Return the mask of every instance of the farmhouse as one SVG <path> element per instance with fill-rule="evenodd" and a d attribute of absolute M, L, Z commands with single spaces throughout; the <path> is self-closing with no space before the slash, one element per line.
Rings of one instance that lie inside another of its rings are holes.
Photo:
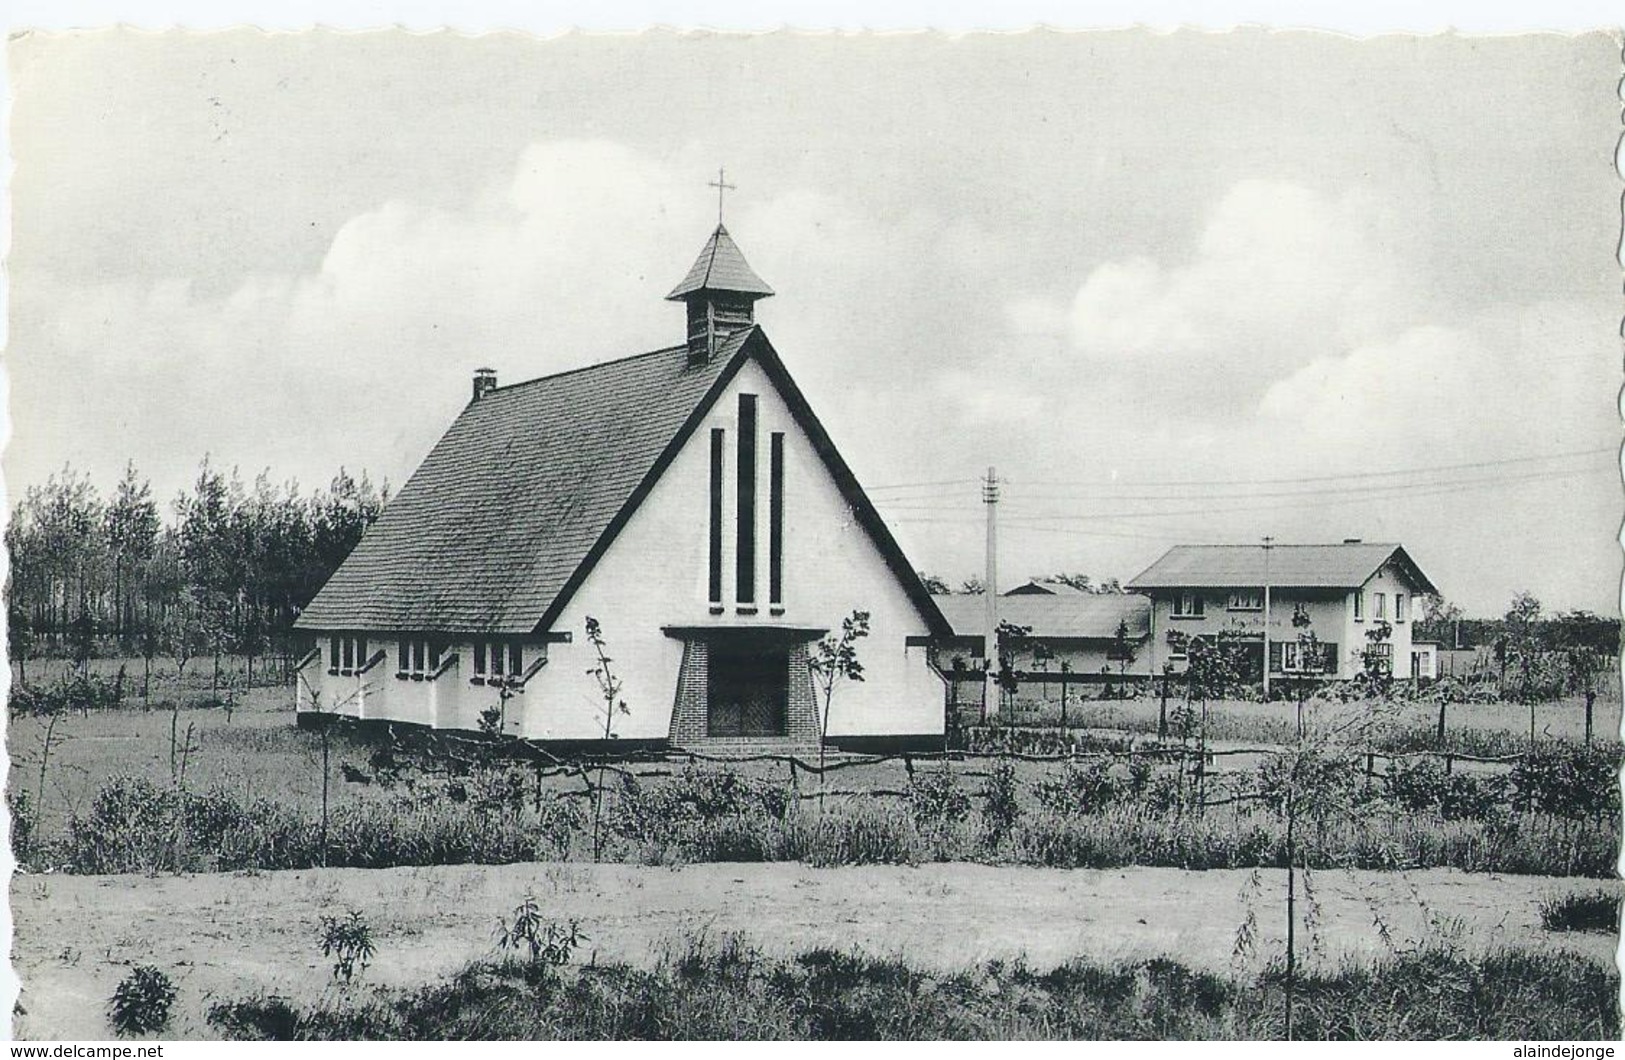
<path fill-rule="evenodd" d="M 1412 653 L 1411 626 L 1417 595 L 1437 595 L 1437 589 L 1401 546 L 1348 539 L 1340 544 L 1176 546 L 1128 584 L 1130 590 L 1146 594 L 1152 601 L 1149 662 L 1154 673 L 1169 665 L 1182 672 L 1187 657 L 1183 646 L 1193 637 L 1211 638 L 1226 630 L 1237 636 L 1246 649 L 1254 679 L 1261 679 L 1266 657 L 1271 674 L 1312 674 L 1345 679 L 1360 673 L 1362 652 L 1373 643 L 1396 677 L 1406 678 Z M 1293 622 L 1295 613 L 1303 613 L 1321 646 L 1321 659 L 1300 659 L 1299 628 Z M 1374 642 L 1367 634 L 1386 625 L 1388 633 Z"/>
<path fill-rule="evenodd" d="M 588 618 L 597 619 L 625 709 L 609 719 L 617 742 L 695 747 L 807 747 L 821 738 L 810 659 L 814 646 L 854 611 L 868 612 L 870 634 L 857 645 L 864 681 L 841 683 L 827 721 L 830 742 L 940 738 L 944 728 L 943 682 L 929 660 L 929 644 L 949 626 L 753 317 L 755 302 L 772 294 L 720 223 L 685 278 L 667 297 L 686 305 L 686 342 L 506 387 L 486 368 L 474 376 L 472 400 L 296 623 L 318 642 L 299 672 L 297 709 L 448 729 L 490 727 L 531 740 L 571 742 L 604 740 L 606 714 L 596 646 L 585 635 Z"/>

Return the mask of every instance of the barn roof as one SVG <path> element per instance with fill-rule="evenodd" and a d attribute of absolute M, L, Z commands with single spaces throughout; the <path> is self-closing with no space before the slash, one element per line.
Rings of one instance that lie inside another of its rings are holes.
<path fill-rule="evenodd" d="M 997 606 L 999 620 L 1028 627 L 1034 637 L 1086 639 L 1113 639 L 1120 624 L 1126 622 L 1130 640 L 1142 639 L 1149 635 L 1151 603 L 1144 597 L 1131 594 L 1100 594 L 1050 595 L 1038 593 L 1000 596 Z M 986 601 L 982 595 L 938 595 L 934 599 L 958 637 L 979 637 L 986 633 Z"/>
<path fill-rule="evenodd" d="M 720 223 L 681 283 L 667 296 L 667 300 L 679 300 L 696 291 L 705 290 L 736 292 L 762 297 L 770 297 L 775 293 L 753 270 L 725 228 Z"/>
<path fill-rule="evenodd" d="M 467 406 L 296 622 L 301 629 L 521 634 L 547 630 L 741 366 L 755 358 L 772 379 L 864 525 L 934 633 L 946 633 L 946 623 L 760 329 L 752 326 L 727 338 L 708 362 L 691 365 L 686 346 L 668 348 L 493 390 Z"/>
<path fill-rule="evenodd" d="M 1281 587 L 1342 589 L 1358 588 L 1390 561 L 1400 567 L 1416 591 L 1435 595 L 1437 589 L 1401 546 L 1391 543 L 1346 542 L 1339 544 L 1274 545 L 1268 551 L 1261 545 L 1183 545 L 1172 548 L 1145 571 L 1128 583 L 1127 588 L 1137 591 L 1160 589 L 1261 587 L 1266 583 Z"/>

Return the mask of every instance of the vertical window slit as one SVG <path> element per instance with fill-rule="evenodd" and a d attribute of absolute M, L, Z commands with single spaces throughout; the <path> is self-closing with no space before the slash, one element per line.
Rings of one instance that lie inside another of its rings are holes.
<path fill-rule="evenodd" d="M 755 603 L 756 541 L 756 463 L 757 395 L 743 394 L 739 396 L 739 429 L 737 467 L 737 494 L 738 500 L 736 556 L 736 600 L 742 604 Z"/>
<path fill-rule="evenodd" d="M 722 552 L 723 530 L 722 525 L 724 458 L 724 430 L 716 427 L 711 432 L 709 504 L 709 598 L 712 603 L 722 603 Z"/>
<path fill-rule="evenodd" d="M 784 433 L 774 431 L 770 437 L 770 512 L 769 535 L 769 582 L 770 604 L 777 605 L 783 602 L 783 523 L 784 447 Z"/>

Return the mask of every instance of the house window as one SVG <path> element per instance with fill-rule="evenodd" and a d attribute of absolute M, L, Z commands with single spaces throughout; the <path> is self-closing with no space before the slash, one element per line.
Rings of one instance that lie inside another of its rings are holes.
<path fill-rule="evenodd" d="M 1353 603 L 1354 617 L 1355 621 L 1364 621 L 1364 589 L 1355 591 Z"/>
<path fill-rule="evenodd" d="M 1297 641 L 1282 641 L 1270 643 L 1270 669 L 1272 673 L 1321 673 L 1334 674 L 1337 669 L 1337 644 L 1330 642 L 1316 642 L 1312 645 Z"/>
<path fill-rule="evenodd" d="M 740 394 L 738 409 L 739 433 L 737 448 L 737 478 L 736 601 L 743 605 L 755 604 L 756 539 L 757 395 Z"/>
<path fill-rule="evenodd" d="M 1408 600 L 1406 594 L 1402 593 L 1395 593 L 1394 598 L 1395 620 L 1398 624 L 1408 621 Z"/>
<path fill-rule="evenodd" d="M 1389 642 L 1381 642 L 1373 645 L 1376 669 L 1379 673 L 1392 674 L 1393 644 Z"/>
<path fill-rule="evenodd" d="M 1172 612 L 1172 616 L 1178 618 L 1199 618 L 1205 616 L 1205 599 L 1199 594 L 1187 592 L 1183 592 L 1174 597 Z"/>
<path fill-rule="evenodd" d="M 717 606 L 722 603 L 722 575 L 724 448 L 725 431 L 721 428 L 714 428 L 711 432 L 709 500 L 709 601 Z"/>
<path fill-rule="evenodd" d="M 1374 593 L 1374 616 L 1376 620 L 1381 621 L 1386 620 L 1387 615 L 1386 610 L 1386 594 L 1381 592 Z"/>
<path fill-rule="evenodd" d="M 1261 611 L 1263 607 L 1263 590 L 1255 589 L 1234 590 L 1229 596 L 1228 610 L 1235 611 Z"/>
<path fill-rule="evenodd" d="M 345 674 L 352 674 L 365 665 L 367 652 L 366 637 L 349 636 L 330 637 L 330 672 Z"/>
<path fill-rule="evenodd" d="M 770 445 L 769 599 L 770 605 L 781 605 L 783 600 L 783 536 L 784 514 L 783 492 L 784 474 L 784 433 L 774 431 L 770 436 Z"/>

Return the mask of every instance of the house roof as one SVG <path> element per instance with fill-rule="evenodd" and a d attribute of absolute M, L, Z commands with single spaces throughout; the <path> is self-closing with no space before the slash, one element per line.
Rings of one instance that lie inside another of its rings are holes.
<path fill-rule="evenodd" d="M 754 358 L 769 375 L 870 535 L 935 635 L 946 634 L 947 624 L 760 329 L 752 326 L 727 338 L 707 363 L 690 365 L 687 347 L 668 348 L 493 390 L 467 406 L 300 617 L 299 628 L 518 634 L 547 630 L 742 365 Z"/>
<path fill-rule="evenodd" d="M 1097 594 L 1051 595 L 1036 593 L 1000 596 L 997 607 L 999 620 L 1030 628 L 1034 637 L 1089 639 L 1113 639 L 1121 622 L 1127 622 L 1129 639 L 1138 640 L 1149 636 L 1151 603 L 1144 597 L 1131 594 Z M 958 637 L 979 637 L 985 635 L 986 600 L 979 595 L 938 595 L 934 599 Z"/>
<path fill-rule="evenodd" d="M 1341 544 L 1274 545 L 1268 551 L 1261 545 L 1183 545 L 1172 548 L 1126 586 L 1133 591 L 1187 588 L 1236 588 L 1268 585 L 1282 587 L 1339 589 L 1357 589 L 1386 564 L 1397 564 L 1417 592 L 1436 594 L 1437 590 L 1402 547 L 1393 543 L 1346 542 Z"/>
<path fill-rule="evenodd" d="M 770 297 L 775 293 L 754 271 L 746 261 L 742 253 L 725 228 L 719 224 L 684 279 L 667 295 L 667 300 L 681 300 L 691 293 L 701 290 L 725 291 L 749 294 L 758 297 Z"/>
<path fill-rule="evenodd" d="M 1042 582 L 1031 578 L 1028 582 L 1009 590 L 1001 595 L 1006 596 L 1037 595 L 1086 595 L 1083 591 L 1071 585 L 1060 582 Z"/>

